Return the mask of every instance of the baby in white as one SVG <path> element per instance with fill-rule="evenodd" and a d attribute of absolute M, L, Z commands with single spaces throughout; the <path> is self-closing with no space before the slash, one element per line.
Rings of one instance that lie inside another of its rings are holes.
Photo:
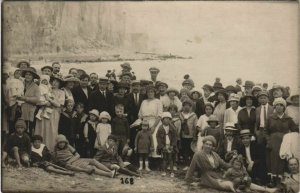
<path fill-rule="evenodd" d="M 47 75 L 41 75 L 40 78 L 40 83 L 39 87 L 41 94 L 39 105 L 43 106 L 39 109 L 39 110 L 36 116 L 37 119 L 41 120 L 43 116 L 43 118 L 50 119 L 50 117 L 49 117 L 53 111 L 54 110 L 50 107 L 45 106 L 49 100 L 53 99 L 53 97 L 51 93 L 51 86 L 49 82 L 50 82 L 50 77 Z"/>

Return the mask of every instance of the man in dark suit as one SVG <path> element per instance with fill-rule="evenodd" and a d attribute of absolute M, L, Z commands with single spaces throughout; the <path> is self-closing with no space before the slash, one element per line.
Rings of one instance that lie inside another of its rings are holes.
<path fill-rule="evenodd" d="M 106 78 L 99 78 L 99 89 L 91 93 L 90 97 L 89 98 L 89 110 L 93 109 L 97 109 L 99 112 L 106 111 L 111 115 L 114 113 L 114 108 L 113 103 L 114 105 L 113 99 L 113 95 L 111 92 L 107 91 L 108 81 L 108 79 Z"/>
<path fill-rule="evenodd" d="M 129 111 L 128 112 L 128 116 L 129 124 L 131 124 L 135 122 L 138 118 L 138 115 L 140 107 L 142 102 L 146 97 L 146 96 L 140 93 L 140 82 L 138 81 L 133 81 L 132 84 L 132 91 L 128 96 L 129 103 L 128 107 Z M 134 144 L 135 138 L 137 134 L 139 127 L 133 127 L 135 128 L 131 128 L 130 133 L 130 144 L 129 144 L 131 148 L 134 148 Z"/>
<path fill-rule="evenodd" d="M 268 92 L 266 91 L 260 91 L 257 97 L 260 104 L 260 106 L 256 108 L 256 116 L 255 131 L 256 139 L 259 145 L 260 144 L 264 144 L 264 146 L 266 142 L 265 139 L 264 131 L 268 121 L 272 114 L 273 114 L 274 110 L 273 106 L 272 106 L 268 103 L 269 101 L 268 96 Z"/>
<path fill-rule="evenodd" d="M 239 140 L 237 134 L 238 129 L 235 128 L 235 124 L 232 122 L 227 122 L 225 125 L 225 136 L 221 143 L 220 150 L 219 154 L 221 158 L 225 159 L 227 153 L 235 151 L 237 151 L 238 148 L 240 144 L 239 145 Z M 228 161 L 230 160 L 225 160 Z"/>
<path fill-rule="evenodd" d="M 89 87 L 92 92 L 93 92 L 99 89 L 98 84 L 98 75 L 95 73 L 91 73 L 90 76 L 90 83 Z"/>
<path fill-rule="evenodd" d="M 240 135 L 242 144 L 239 146 L 238 150 L 238 154 L 241 154 L 245 159 L 245 166 L 251 177 L 253 182 L 257 184 L 265 184 L 266 182 L 267 175 L 266 166 L 265 153 L 265 149 L 262 145 L 258 144 L 254 141 L 251 141 L 251 133 L 249 129 L 244 129 L 240 131 Z"/>
<path fill-rule="evenodd" d="M 116 139 L 114 136 L 110 135 L 108 138 L 106 143 L 98 149 L 94 158 L 98 161 L 106 166 L 111 169 L 115 169 L 120 173 L 128 175 L 133 176 L 139 177 L 140 175 L 138 173 L 136 168 L 134 167 L 129 163 L 123 162 L 122 158 L 118 155 L 118 153 L 116 145 Z"/>
<path fill-rule="evenodd" d="M 76 87 L 73 88 L 72 92 L 75 103 L 76 104 L 80 103 L 84 104 L 85 108 L 85 112 L 89 112 L 88 111 L 87 107 L 88 109 L 89 102 L 88 100 L 91 93 L 91 89 L 88 87 L 88 83 L 90 79 L 90 77 L 86 74 L 82 74 L 80 78 L 80 85 Z"/>

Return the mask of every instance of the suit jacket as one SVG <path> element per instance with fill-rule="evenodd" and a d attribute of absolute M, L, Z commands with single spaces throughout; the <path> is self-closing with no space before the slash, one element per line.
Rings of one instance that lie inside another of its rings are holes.
<path fill-rule="evenodd" d="M 202 115 L 205 114 L 205 107 L 203 98 L 201 98 L 197 100 L 196 103 L 196 107 L 195 112 L 198 118 Z"/>
<path fill-rule="evenodd" d="M 97 83 L 93 88 L 89 85 L 88 87 L 91 91 L 92 92 L 96 91 L 100 88 L 99 87 Z"/>
<path fill-rule="evenodd" d="M 129 93 L 128 96 L 128 109 L 129 123 L 131 124 L 138 119 L 138 115 L 140 107 L 142 102 L 146 97 L 146 96 L 139 93 L 138 92 L 139 98 L 138 104 L 136 104 L 134 99 L 134 95 L 133 93 Z"/>
<path fill-rule="evenodd" d="M 94 157 L 95 159 L 101 163 L 103 163 L 116 164 L 118 165 L 123 162 L 121 157 L 118 154 L 117 148 L 116 145 L 113 149 L 113 150 L 107 147 L 106 143 L 105 145 L 101 146 L 97 151 L 95 156 Z"/>
<path fill-rule="evenodd" d="M 250 116 L 248 115 L 247 108 L 243 108 L 243 109 L 239 111 L 238 116 L 238 124 L 241 130 L 242 129 L 250 129 L 251 133 L 254 134 L 254 130 L 256 121 L 256 112 L 255 108 L 252 108 L 250 111 Z"/>
<path fill-rule="evenodd" d="M 260 116 L 262 108 L 261 106 L 260 106 L 256 108 L 256 120 L 255 129 L 258 129 L 260 126 Z M 272 115 L 274 111 L 273 105 L 272 107 L 269 103 L 268 105 L 268 111 L 266 112 L 267 114 L 267 118 L 266 116 L 267 121 L 269 120 Z M 266 125 L 268 123 L 265 123 L 265 127 Z"/>
<path fill-rule="evenodd" d="M 165 129 L 164 130 L 163 125 L 161 125 L 158 130 L 156 135 L 157 141 L 157 151 L 160 153 L 162 153 L 163 148 L 166 146 L 166 134 L 167 136 Z M 177 142 L 177 132 L 176 134 L 175 129 L 170 123 L 169 128 L 169 134 L 168 134 L 170 141 L 170 146 L 174 147 L 173 148 L 173 150 L 176 150 Z"/>
<path fill-rule="evenodd" d="M 84 104 L 86 108 L 85 109 L 86 113 L 88 110 L 87 106 L 88 108 L 89 103 L 88 99 L 91 94 L 91 90 L 90 87 L 87 87 L 87 91 L 88 95 L 87 97 L 83 90 L 81 86 L 77 86 L 79 87 L 75 87 L 72 91 L 73 96 L 75 103 L 79 103 L 79 102 Z"/>
<path fill-rule="evenodd" d="M 224 159 L 227 152 L 227 140 L 225 137 L 221 142 L 219 152 L 220 157 L 223 159 Z M 232 143 L 231 151 L 235 150 L 239 150 L 238 149 L 240 145 L 240 142 L 238 138 L 236 137 L 234 137 Z"/>
<path fill-rule="evenodd" d="M 89 106 L 89 110 L 93 109 L 97 109 L 100 113 L 103 111 L 107 111 L 111 116 L 114 112 L 114 108 L 113 103 L 114 105 L 113 99 L 113 95 L 111 92 L 107 91 L 105 91 L 106 96 L 105 96 L 101 93 L 99 89 L 96 91 L 91 93 L 91 94 L 88 100 Z"/>

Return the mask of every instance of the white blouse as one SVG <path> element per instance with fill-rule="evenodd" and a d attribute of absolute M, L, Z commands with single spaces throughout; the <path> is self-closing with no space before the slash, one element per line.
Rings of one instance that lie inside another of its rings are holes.
<path fill-rule="evenodd" d="M 148 117 L 161 117 L 163 111 L 163 107 L 162 102 L 158 99 L 150 99 L 152 100 L 147 99 L 145 100 L 143 100 L 143 101 L 140 108 L 139 113 L 139 118 Z"/>

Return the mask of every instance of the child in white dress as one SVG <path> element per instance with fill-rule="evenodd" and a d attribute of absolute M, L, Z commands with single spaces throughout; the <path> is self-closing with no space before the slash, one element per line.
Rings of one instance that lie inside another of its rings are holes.
<path fill-rule="evenodd" d="M 50 79 L 49 75 L 41 75 L 40 78 L 40 83 L 39 87 L 41 94 L 39 105 L 43 105 L 42 106 L 38 111 L 36 118 L 40 120 L 41 120 L 43 116 L 43 118 L 50 119 L 49 115 L 50 116 L 52 114 L 53 110 L 51 107 L 43 106 L 51 99 L 53 99 L 53 95 L 51 93 L 52 89 L 51 88 L 50 82 L 49 84 Z"/>
<path fill-rule="evenodd" d="M 95 149 L 99 149 L 101 146 L 105 145 L 106 142 L 108 137 L 111 133 L 111 125 L 108 123 L 111 119 L 111 117 L 108 112 L 104 111 L 102 112 L 101 112 L 99 117 L 100 123 L 97 125 L 96 132 L 97 135 L 95 143 Z"/>

